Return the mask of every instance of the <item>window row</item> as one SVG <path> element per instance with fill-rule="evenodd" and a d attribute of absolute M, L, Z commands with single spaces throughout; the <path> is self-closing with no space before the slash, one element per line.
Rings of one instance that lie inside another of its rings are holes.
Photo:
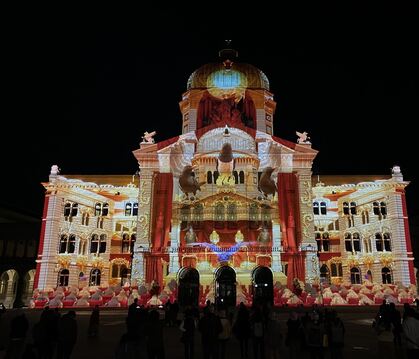
<path fill-rule="evenodd" d="M 99 236 L 98 234 L 93 234 L 90 241 L 90 253 L 93 254 L 106 253 L 106 248 L 107 237 L 104 233 Z M 75 253 L 76 241 L 76 236 L 73 234 L 68 235 L 64 234 L 60 236 L 59 251 L 60 254 L 66 253 L 71 254 Z M 78 255 L 86 255 L 86 240 L 80 240 L 79 244 Z"/>
<path fill-rule="evenodd" d="M 348 252 L 361 252 L 361 238 L 359 233 L 345 233 L 345 250 Z M 379 252 L 386 251 L 391 252 L 391 237 L 389 233 L 380 234 L 382 233 L 375 233 L 375 243 L 376 251 Z M 371 243 L 368 239 L 364 239 L 363 243 L 364 245 L 364 252 L 372 252 L 371 247 Z"/>
<path fill-rule="evenodd" d="M 101 281 L 101 271 L 98 269 L 93 269 L 90 271 L 89 280 L 89 286 L 99 286 Z M 62 286 L 67 287 L 69 283 L 69 270 L 67 269 L 61 269 L 59 272 L 57 282 L 57 286 Z M 85 273 L 81 272 L 79 274 L 79 287 L 81 287 L 80 282 L 84 281 L 85 277 Z"/>
<path fill-rule="evenodd" d="M 351 284 L 362 284 L 362 278 L 360 269 L 357 267 L 352 267 L 350 271 L 350 276 Z M 392 284 L 393 280 L 391 270 L 387 267 L 383 267 L 381 271 L 382 283 L 385 284 Z M 372 282 L 372 274 L 370 270 L 368 270 L 365 278 Z"/>
<path fill-rule="evenodd" d="M 387 214 L 387 206 L 385 202 L 373 202 L 373 213 L 381 218 L 386 218 Z M 356 215 L 357 213 L 357 207 L 356 202 L 343 202 L 343 211 L 344 215 Z M 368 223 L 369 223 L 369 216 L 368 211 L 364 211 L 360 214 L 363 216 L 363 224 Z M 320 202 L 323 203 L 325 202 Z"/>
<path fill-rule="evenodd" d="M 322 265 L 320 269 L 320 277 L 322 280 L 322 282 L 330 282 L 330 277 L 343 277 L 342 263 L 332 263 L 330 267 L 330 272 L 329 267 L 325 264 Z M 352 284 L 362 284 L 362 278 L 360 269 L 357 267 L 353 267 L 350 271 L 350 280 Z M 392 284 L 393 280 L 391 270 L 387 267 L 383 267 L 381 270 L 382 284 Z M 372 274 L 369 269 L 366 274 L 366 279 L 372 282 Z"/>
<path fill-rule="evenodd" d="M 244 171 L 233 171 L 233 175 L 235 180 L 235 184 L 244 184 L 245 182 L 245 178 Z M 219 176 L 219 172 L 217 171 L 211 172 L 213 171 L 208 171 L 207 174 L 207 183 L 210 184 L 214 183 L 215 184 Z"/>
<path fill-rule="evenodd" d="M 67 202 L 64 206 L 64 217 L 68 218 L 75 217 L 78 215 L 78 203 L 72 202 Z M 95 204 L 95 215 L 96 217 L 103 216 L 103 217 L 108 215 L 109 213 L 109 204 L 107 203 L 99 203 L 99 202 Z M 87 223 L 89 219 L 89 214 L 85 211 L 82 216 L 82 224 L 89 225 L 88 224 L 85 224 L 85 223 L 87 219 Z"/>

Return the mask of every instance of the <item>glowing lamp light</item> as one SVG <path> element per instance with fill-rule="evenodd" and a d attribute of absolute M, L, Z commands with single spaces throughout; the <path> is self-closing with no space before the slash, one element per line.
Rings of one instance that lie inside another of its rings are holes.
<path fill-rule="evenodd" d="M 210 235 L 210 240 L 213 244 L 217 244 L 219 242 L 220 238 L 218 233 L 217 233 L 214 229 Z"/>
<path fill-rule="evenodd" d="M 244 236 L 240 230 L 240 229 L 236 232 L 235 237 L 235 241 L 236 243 L 240 243 L 243 242 L 244 238 Z"/>

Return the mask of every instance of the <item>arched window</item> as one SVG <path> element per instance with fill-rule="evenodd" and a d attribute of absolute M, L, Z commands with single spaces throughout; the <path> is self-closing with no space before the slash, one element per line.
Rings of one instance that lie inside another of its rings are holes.
<path fill-rule="evenodd" d="M 238 172 L 237 171 L 233 171 L 233 175 L 235 180 L 235 184 L 238 184 L 239 183 Z"/>
<path fill-rule="evenodd" d="M 249 220 L 252 221 L 258 221 L 259 219 L 259 212 L 258 205 L 254 203 L 251 203 L 249 209 Z"/>
<path fill-rule="evenodd" d="M 225 208 L 223 204 L 222 203 L 218 203 L 215 208 L 215 220 L 218 221 L 224 221 L 225 219 Z"/>
<path fill-rule="evenodd" d="M 351 283 L 354 284 L 361 284 L 361 276 L 359 268 L 355 267 L 352 267 L 350 271 Z"/>
<path fill-rule="evenodd" d="M 329 269 L 326 264 L 323 264 L 320 269 L 320 279 L 322 283 L 329 283 L 329 275 L 330 277 Z"/>
<path fill-rule="evenodd" d="M 193 209 L 193 220 L 196 221 L 202 221 L 204 216 L 203 215 L 203 205 L 200 203 L 198 203 Z"/>
<path fill-rule="evenodd" d="M 136 240 L 136 235 L 134 234 L 131 235 L 130 251 L 131 255 L 134 251 L 134 247 Z"/>
<path fill-rule="evenodd" d="M 83 272 L 80 272 L 78 278 L 78 288 L 82 288 L 83 285 L 85 280 L 85 277 Z"/>
<path fill-rule="evenodd" d="M 343 272 L 342 263 L 338 263 L 337 268 L 338 266 L 338 276 L 341 277 L 343 276 Z"/>
<path fill-rule="evenodd" d="M 67 252 L 70 253 L 74 253 L 75 251 L 76 236 L 72 234 L 69 237 L 68 249 Z"/>
<path fill-rule="evenodd" d="M 326 202 L 321 202 L 320 205 L 320 214 L 325 215 L 327 214 L 327 209 Z"/>
<path fill-rule="evenodd" d="M 343 202 L 343 211 L 344 215 L 348 215 L 350 214 L 349 203 L 347 202 Z"/>
<path fill-rule="evenodd" d="M 371 282 L 373 282 L 373 279 L 371 270 L 367 270 L 366 279 Z"/>
<path fill-rule="evenodd" d="M 69 217 L 71 213 L 71 203 L 66 203 L 64 207 L 64 215 L 65 217 Z"/>
<path fill-rule="evenodd" d="M 319 203 L 317 202 L 313 202 L 313 211 L 314 215 L 318 215 L 320 214 L 319 207 Z"/>
<path fill-rule="evenodd" d="M 373 211 L 374 215 L 378 215 L 376 216 L 380 215 L 380 207 L 378 202 L 373 202 Z"/>
<path fill-rule="evenodd" d="M 208 184 L 212 184 L 212 182 L 213 178 L 212 173 L 211 171 L 207 171 L 207 182 Z"/>
<path fill-rule="evenodd" d="M 383 267 L 381 272 L 382 276 L 382 283 L 385 284 L 392 284 L 392 277 L 390 269 L 386 267 Z"/>
<path fill-rule="evenodd" d="M 244 171 L 240 171 L 239 174 L 239 182 L 240 184 L 244 184 L 245 182 L 245 180 Z"/>
<path fill-rule="evenodd" d="M 76 217 L 78 213 L 78 205 L 77 203 L 73 203 L 71 209 L 71 217 Z"/>
<path fill-rule="evenodd" d="M 338 275 L 337 271 L 337 267 L 336 263 L 331 263 L 331 276 L 333 277 L 337 277 Z"/>
<path fill-rule="evenodd" d="M 101 214 L 103 216 L 107 216 L 109 212 L 109 205 L 108 203 L 104 203 L 102 207 L 102 211 Z"/>
<path fill-rule="evenodd" d="M 69 280 L 69 270 L 67 269 L 63 269 L 59 271 L 58 277 L 57 286 L 68 286 Z"/>
<path fill-rule="evenodd" d="M 380 212 L 384 219 L 385 218 L 386 218 L 387 213 L 387 209 L 386 204 L 385 202 L 381 202 L 380 205 Z"/>
<path fill-rule="evenodd" d="M 95 216 L 100 216 L 102 212 L 102 204 L 100 203 L 96 203 L 95 206 Z"/>
<path fill-rule="evenodd" d="M 67 235 L 63 234 L 62 236 L 61 234 L 60 240 L 59 253 L 66 253 L 68 244 L 68 239 Z"/>
<path fill-rule="evenodd" d="M 90 253 L 94 254 L 97 253 L 98 253 L 99 245 L 99 236 L 97 234 L 93 234 L 91 238 L 90 249 Z"/>
<path fill-rule="evenodd" d="M 351 202 L 350 205 L 350 212 L 352 215 L 356 215 L 357 213 L 356 203 L 355 202 Z"/>
<path fill-rule="evenodd" d="M 213 177 L 213 181 L 215 184 L 219 176 L 219 172 L 218 171 L 214 171 Z"/>
<path fill-rule="evenodd" d="M 350 233 L 345 233 L 345 249 L 347 252 L 351 252 L 353 251 L 352 242 L 352 237 Z"/>
<path fill-rule="evenodd" d="M 326 232 L 322 234 L 322 240 L 323 250 L 324 252 L 328 252 L 330 247 L 329 234 Z"/>
<path fill-rule="evenodd" d="M 391 241 L 390 234 L 388 233 L 384 233 L 383 235 L 384 247 L 385 251 L 389 251 L 390 253 L 391 249 Z"/>
<path fill-rule="evenodd" d="M 236 221 L 237 219 L 237 208 L 235 203 L 229 203 L 227 207 L 227 221 Z"/>
<path fill-rule="evenodd" d="M 129 253 L 130 249 L 130 238 L 128 233 L 124 233 L 122 237 L 122 253 Z"/>
<path fill-rule="evenodd" d="M 105 253 L 106 251 L 106 244 L 107 238 L 106 234 L 101 234 L 100 236 L 99 253 Z"/>
<path fill-rule="evenodd" d="M 125 216 L 131 216 L 132 212 L 132 205 L 129 201 L 127 204 L 126 202 L 125 209 Z"/>
<path fill-rule="evenodd" d="M 134 202 L 133 205 L 133 209 L 132 214 L 133 216 L 137 216 L 138 214 L 138 202 Z"/>
<path fill-rule="evenodd" d="M 360 237 L 359 233 L 353 233 L 352 238 L 353 244 L 353 248 L 355 252 L 360 252 L 361 250 Z"/>
<path fill-rule="evenodd" d="M 98 286 L 100 285 L 101 277 L 101 271 L 98 269 L 92 269 L 90 273 L 90 286 Z"/>
<path fill-rule="evenodd" d="M 383 243 L 383 239 L 381 233 L 376 233 L 375 235 L 376 249 L 377 251 L 382 252 L 384 248 Z"/>
<path fill-rule="evenodd" d="M 121 285 L 124 285 L 128 278 L 129 272 L 128 268 L 124 265 L 121 265 L 120 272 L 121 281 Z"/>

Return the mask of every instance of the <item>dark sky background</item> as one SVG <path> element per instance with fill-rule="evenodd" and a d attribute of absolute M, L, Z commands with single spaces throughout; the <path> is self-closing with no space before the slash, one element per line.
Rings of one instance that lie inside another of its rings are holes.
<path fill-rule="evenodd" d="M 62 174 L 133 174 L 138 167 L 131 151 L 136 149 L 144 131 L 157 130 L 157 142 L 181 133 L 181 117 L 178 105 L 190 74 L 201 65 L 217 60 L 218 50 L 224 47 L 223 39 L 233 39 L 232 46 L 239 51 L 239 61 L 251 63 L 263 70 L 269 79 L 277 106 L 274 129 L 275 135 L 295 142 L 295 130 L 309 132 L 314 148 L 320 151 L 314 166 L 314 174 L 389 174 L 394 163 L 400 165 L 406 180 L 413 181 L 407 190 L 410 215 L 419 214 L 419 180 L 416 155 L 418 138 L 413 128 L 419 118 L 417 38 L 415 34 L 415 13 L 405 8 L 346 9 L 338 10 L 311 9 L 249 10 L 242 15 L 229 8 L 206 14 L 201 9 L 195 14 L 170 9 L 137 13 L 127 9 L 125 13 L 88 16 L 70 15 L 19 17 L 4 35 L 3 52 L 5 82 L 4 107 L 1 132 L 3 203 L 27 210 L 40 217 L 43 203 L 43 189 L 39 182 L 46 181 L 52 164 L 58 164 Z"/>

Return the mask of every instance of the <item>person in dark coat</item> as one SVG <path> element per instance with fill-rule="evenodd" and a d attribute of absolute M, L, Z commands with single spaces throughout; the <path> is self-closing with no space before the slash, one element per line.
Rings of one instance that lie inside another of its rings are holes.
<path fill-rule="evenodd" d="M 222 331 L 222 325 L 220 320 L 214 313 L 214 308 L 212 305 L 208 308 L 204 308 L 204 316 L 200 320 L 198 326 L 201 335 L 203 355 L 204 359 L 218 359 L 218 336 Z"/>
<path fill-rule="evenodd" d="M 194 352 L 195 330 L 195 321 L 193 315 L 192 309 L 187 309 L 185 312 L 185 317 L 182 323 L 180 328 L 182 331 L 181 341 L 184 345 L 185 359 L 194 359 Z"/>
<path fill-rule="evenodd" d="M 88 335 L 90 338 L 94 338 L 97 337 L 99 329 L 100 314 L 98 305 L 96 305 L 92 312 L 89 320 Z"/>
<path fill-rule="evenodd" d="M 13 318 L 10 324 L 11 325 L 9 346 L 8 346 L 5 358 L 8 359 L 20 358 L 22 354 L 24 347 L 24 343 L 29 325 L 28 321 L 25 314 L 18 312 L 17 316 Z"/>
<path fill-rule="evenodd" d="M 239 341 L 240 345 L 240 349 L 241 357 L 242 358 L 248 357 L 248 344 L 250 333 L 250 326 L 249 313 L 246 307 L 243 302 L 240 302 L 239 308 L 236 320 L 233 326 L 233 332 Z"/>
<path fill-rule="evenodd" d="M 58 351 L 57 358 L 62 359 L 70 359 L 75 343 L 76 345 L 78 331 L 75 311 L 70 311 L 61 317 L 59 324 Z"/>
<path fill-rule="evenodd" d="M 152 310 L 149 315 L 149 321 L 145 329 L 145 334 L 147 337 L 147 351 L 149 359 L 165 359 L 164 340 L 163 329 L 163 325 L 160 321 L 159 314 L 156 310 Z"/>

